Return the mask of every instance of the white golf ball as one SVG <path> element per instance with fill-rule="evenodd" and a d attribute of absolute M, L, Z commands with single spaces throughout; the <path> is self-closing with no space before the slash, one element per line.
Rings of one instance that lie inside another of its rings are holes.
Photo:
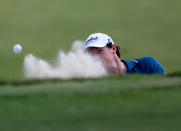
<path fill-rule="evenodd" d="M 15 44 L 13 47 L 14 54 L 15 53 L 21 53 L 22 50 L 22 46 L 19 44 Z"/>

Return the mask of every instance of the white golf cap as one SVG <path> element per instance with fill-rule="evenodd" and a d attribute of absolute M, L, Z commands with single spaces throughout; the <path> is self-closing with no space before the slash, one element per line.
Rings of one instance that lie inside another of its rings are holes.
<path fill-rule="evenodd" d="M 109 43 L 115 44 L 114 43 L 110 36 L 107 35 L 102 33 L 93 33 L 95 34 L 91 34 L 87 39 L 84 46 L 85 48 L 85 49 L 89 47 L 104 47 Z"/>

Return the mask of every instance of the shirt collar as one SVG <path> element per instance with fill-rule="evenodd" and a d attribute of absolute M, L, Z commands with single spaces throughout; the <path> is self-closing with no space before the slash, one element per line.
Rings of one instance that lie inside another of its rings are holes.
<path fill-rule="evenodd" d="M 132 72 L 134 68 L 138 62 L 137 60 L 122 60 L 120 61 L 124 62 L 127 68 L 127 73 Z"/>

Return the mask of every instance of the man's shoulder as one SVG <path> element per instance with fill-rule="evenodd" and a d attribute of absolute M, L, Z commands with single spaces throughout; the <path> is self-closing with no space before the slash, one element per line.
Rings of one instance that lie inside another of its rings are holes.
<path fill-rule="evenodd" d="M 157 62 L 159 61 L 155 58 L 151 56 L 146 56 L 144 57 L 139 58 L 134 60 L 136 60 L 140 62 Z"/>
<path fill-rule="evenodd" d="M 163 67 L 157 59 L 151 56 L 145 56 L 147 57 L 142 57 L 134 60 L 138 61 L 138 64 L 145 72 L 150 73 L 156 73 L 160 74 L 161 73 L 165 73 L 164 68 Z"/>

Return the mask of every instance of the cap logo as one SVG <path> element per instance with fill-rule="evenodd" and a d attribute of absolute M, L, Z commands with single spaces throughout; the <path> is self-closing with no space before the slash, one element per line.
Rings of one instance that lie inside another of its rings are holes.
<path fill-rule="evenodd" d="M 108 39 L 108 43 L 112 42 L 111 41 L 111 39 Z"/>
<path fill-rule="evenodd" d="M 96 37 L 91 37 L 91 38 L 87 40 L 86 44 L 88 44 L 88 43 L 96 41 L 98 39 L 97 35 Z"/>

